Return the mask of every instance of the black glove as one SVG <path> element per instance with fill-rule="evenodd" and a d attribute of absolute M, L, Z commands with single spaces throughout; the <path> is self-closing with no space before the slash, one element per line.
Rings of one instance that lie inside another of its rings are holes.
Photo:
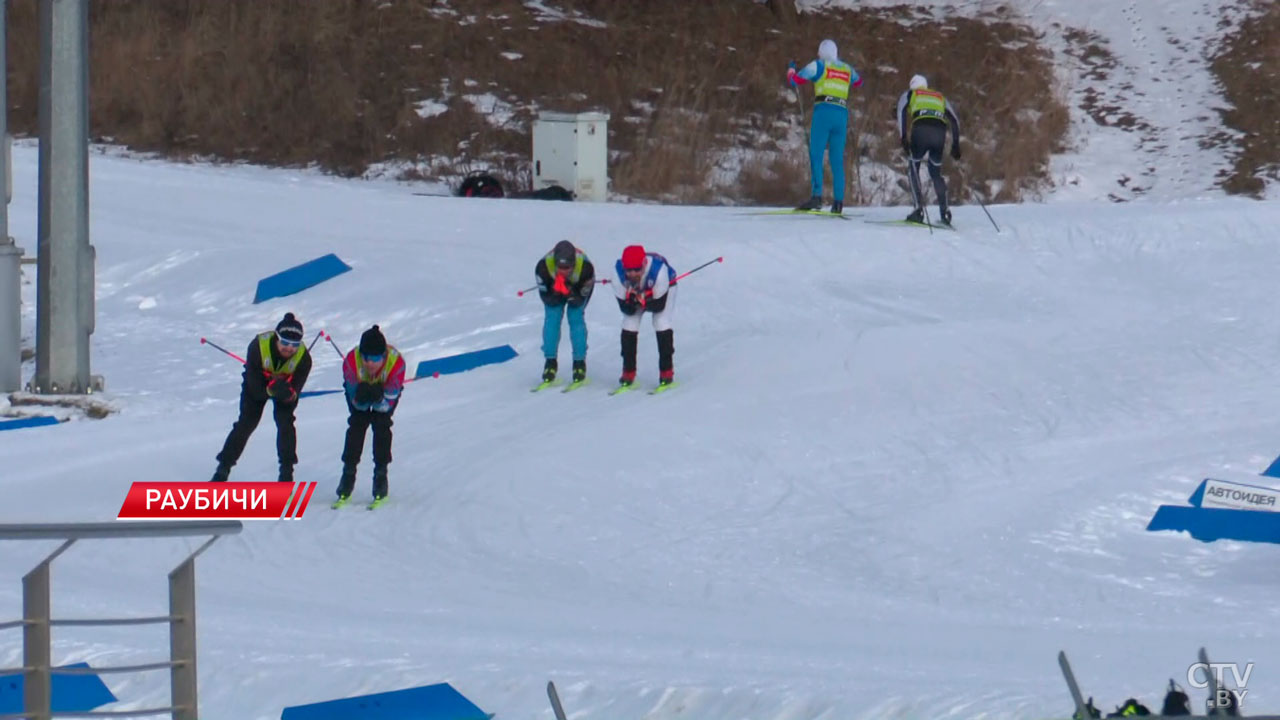
<path fill-rule="evenodd" d="M 961 159 L 961 149 L 958 143 L 953 143 L 951 153 L 952 158 L 957 161 Z"/>
<path fill-rule="evenodd" d="M 627 294 L 626 298 L 623 302 L 623 309 L 626 314 L 631 315 L 636 314 L 642 310 L 641 295 L 633 290 L 629 290 Z"/>
<path fill-rule="evenodd" d="M 363 405 L 375 404 L 382 399 L 383 393 L 381 384 L 370 383 L 366 382 L 359 382 L 354 394 L 354 402 Z"/>
<path fill-rule="evenodd" d="M 267 386 L 267 395 L 278 400 L 287 400 L 291 399 L 294 393 L 293 389 L 287 379 L 283 377 L 274 377 Z"/>

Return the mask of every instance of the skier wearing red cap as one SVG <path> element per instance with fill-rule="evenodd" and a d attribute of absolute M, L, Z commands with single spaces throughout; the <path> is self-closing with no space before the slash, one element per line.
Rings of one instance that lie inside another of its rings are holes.
<path fill-rule="evenodd" d="M 636 374 L 636 358 L 639 328 L 645 312 L 653 313 L 653 326 L 656 334 L 659 356 L 659 386 L 670 385 L 673 381 L 674 334 L 672 325 L 676 284 L 676 272 L 662 255 L 647 251 L 641 245 L 632 245 L 625 248 L 616 265 L 618 281 L 613 287 L 623 316 L 621 335 L 622 374 L 619 381 L 621 387 L 629 387 L 634 383 Z"/>

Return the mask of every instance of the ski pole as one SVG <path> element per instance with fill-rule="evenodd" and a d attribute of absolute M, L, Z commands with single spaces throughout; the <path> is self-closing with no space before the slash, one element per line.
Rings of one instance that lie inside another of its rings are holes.
<path fill-rule="evenodd" d="M 405 381 L 405 384 L 411 383 L 421 379 L 432 378 L 439 378 L 440 374 L 438 370 L 431 375 L 427 376 L 423 376 L 411 378 Z"/>
<path fill-rule="evenodd" d="M 521 296 L 534 290 L 539 287 L 536 285 L 529 288 L 524 289 L 517 292 L 517 296 Z M 595 284 L 609 284 L 610 280 L 607 278 L 603 279 L 594 281 Z"/>
<path fill-rule="evenodd" d="M 995 228 L 998 234 L 1002 232 L 987 209 L 980 196 L 977 192 L 972 190 L 972 189 L 967 181 L 967 177 L 963 170 L 961 170 L 957 164 L 957 169 L 960 173 L 962 182 L 967 188 L 970 188 L 975 199 L 976 199 Z"/>
<path fill-rule="evenodd" d="M 723 257 L 721 256 L 707 262 L 683 274 L 677 276 L 672 282 L 676 282 L 714 263 L 723 263 Z"/>
<path fill-rule="evenodd" d="M 201 344 L 207 344 L 233 358 L 243 364 L 247 361 L 233 353 L 201 336 L 200 340 Z"/>
<path fill-rule="evenodd" d="M 331 345 L 340 358 L 341 359 L 345 360 L 345 357 L 332 338 L 331 335 L 326 333 L 325 336 L 326 339 Z"/>
<path fill-rule="evenodd" d="M 908 178 L 915 198 L 923 212 L 925 223 L 929 229 L 932 236 L 933 228 L 929 218 L 927 206 L 927 194 L 928 190 L 921 189 L 917 197 L 916 190 L 920 182 L 918 170 L 913 167 L 911 156 L 908 154 L 907 163 Z"/>
<path fill-rule="evenodd" d="M 318 333 L 315 339 L 309 344 L 307 348 L 308 352 L 312 350 L 314 346 L 324 334 L 323 328 Z"/>

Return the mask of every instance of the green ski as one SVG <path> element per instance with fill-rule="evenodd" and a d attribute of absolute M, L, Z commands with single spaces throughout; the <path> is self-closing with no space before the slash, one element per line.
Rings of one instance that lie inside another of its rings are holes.
<path fill-rule="evenodd" d="M 572 382 L 564 388 L 561 392 L 566 393 L 570 392 L 589 383 L 589 379 L 585 378 L 582 380 Z"/>
<path fill-rule="evenodd" d="M 635 383 L 621 384 L 609 392 L 609 395 L 618 395 L 635 389 Z"/>
<path fill-rule="evenodd" d="M 387 496 L 382 496 L 384 497 L 376 498 L 368 504 L 367 509 L 369 510 L 373 510 L 383 505 L 387 500 Z"/>
<path fill-rule="evenodd" d="M 531 388 L 530 392 L 538 392 L 549 387 L 557 385 L 559 381 L 558 378 L 550 381 L 544 381 L 535 386 Z"/>
<path fill-rule="evenodd" d="M 658 395 L 676 387 L 679 383 L 673 382 L 665 384 L 659 385 L 648 392 L 651 395 Z"/>
<path fill-rule="evenodd" d="M 332 503 L 331 508 L 338 509 L 342 507 L 348 503 L 350 499 L 350 495 L 346 496 L 340 496 L 336 501 Z"/>

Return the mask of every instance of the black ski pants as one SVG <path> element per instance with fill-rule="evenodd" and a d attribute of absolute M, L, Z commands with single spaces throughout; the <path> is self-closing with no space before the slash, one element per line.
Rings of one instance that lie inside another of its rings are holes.
<path fill-rule="evenodd" d="M 911 130 L 909 157 L 909 182 L 916 208 L 921 209 L 924 205 L 924 199 L 919 179 L 920 164 L 926 161 L 928 169 L 940 210 L 946 210 L 948 206 L 946 183 L 941 171 L 946 138 L 947 126 L 939 120 L 923 119 L 915 122 Z"/>
<path fill-rule="evenodd" d="M 357 466 L 361 459 L 367 431 L 371 426 L 373 430 L 373 455 L 375 467 L 384 467 L 392 461 L 392 431 L 394 407 L 388 412 L 362 411 L 349 404 L 349 417 L 342 457 L 343 466 Z"/>
<path fill-rule="evenodd" d="M 273 416 L 277 431 L 277 454 L 280 465 L 292 467 L 297 464 L 295 414 L 297 400 L 287 403 L 263 395 L 259 396 L 251 392 L 241 391 L 239 415 L 225 441 L 222 449 L 216 458 L 221 465 L 234 466 L 241 456 L 250 437 L 258 425 L 267 402 L 273 402 Z"/>

